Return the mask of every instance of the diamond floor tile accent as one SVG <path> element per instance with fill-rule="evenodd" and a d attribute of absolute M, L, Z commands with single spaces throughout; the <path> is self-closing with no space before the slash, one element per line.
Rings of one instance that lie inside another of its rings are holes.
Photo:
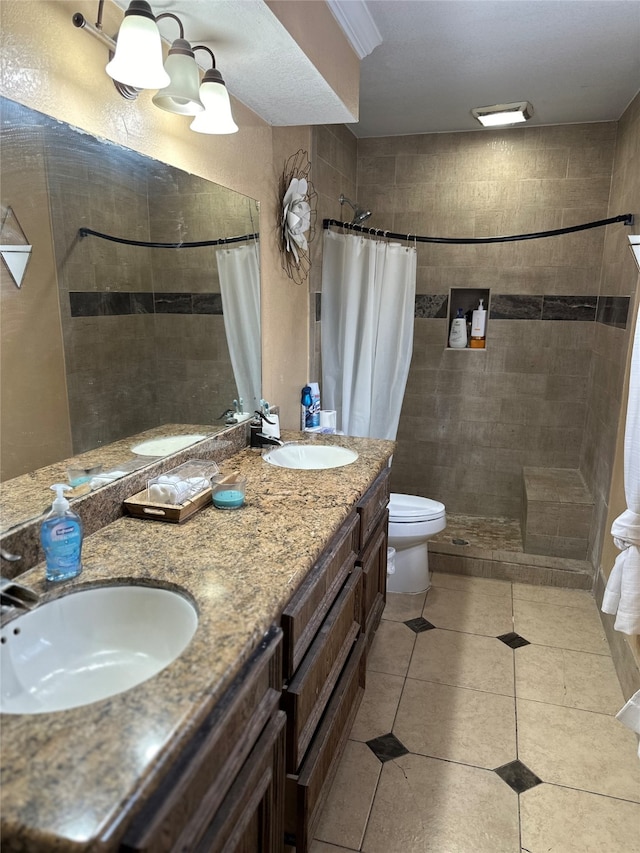
<path fill-rule="evenodd" d="M 398 758 L 403 755 L 408 754 L 409 751 L 395 735 L 389 733 L 365 742 L 382 763 Z"/>
<path fill-rule="evenodd" d="M 498 639 L 513 649 L 525 646 L 530 644 L 530 642 L 515 632 L 511 632 L 498 636 L 497 639 Z"/>
<path fill-rule="evenodd" d="M 542 780 L 538 777 L 524 764 L 517 759 L 498 768 L 494 772 L 501 778 L 518 794 L 522 793 L 542 783 Z"/>
<path fill-rule="evenodd" d="M 406 621 L 403 623 L 416 633 L 418 633 L 436 628 L 436 626 L 431 623 L 423 617 L 418 617 Z"/>

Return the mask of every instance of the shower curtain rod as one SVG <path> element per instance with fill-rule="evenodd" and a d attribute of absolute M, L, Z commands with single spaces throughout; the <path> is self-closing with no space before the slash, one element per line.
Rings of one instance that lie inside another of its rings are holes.
<path fill-rule="evenodd" d="M 202 247 L 229 244 L 238 242 L 247 241 L 260 238 L 258 233 L 219 239 L 193 242 L 167 243 L 144 241 L 137 241 L 113 236 L 87 228 L 82 227 L 77 231 L 81 239 L 90 235 L 121 244 L 154 248 L 161 248 L 176 249 Z"/>
<path fill-rule="evenodd" d="M 628 213 L 609 218 L 574 226 L 552 230 L 516 235 L 480 238 L 456 238 L 432 237 L 409 234 L 402 234 L 343 222 L 333 219 L 323 219 L 323 229 L 325 230 L 332 226 L 337 226 L 372 236 L 402 240 L 412 242 L 455 244 L 479 244 L 520 241 L 561 235 L 604 226 L 619 222 L 629 226 L 634 225 L 634 214 Z"/>

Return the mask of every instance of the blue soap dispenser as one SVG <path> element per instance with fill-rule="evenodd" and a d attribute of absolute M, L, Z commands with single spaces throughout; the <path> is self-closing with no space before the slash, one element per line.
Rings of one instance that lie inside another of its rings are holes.
<path fill-rule="evenodd" d="M 51 581 L 60 581 L 73 578 L 80 574 L 82 569 L 81 556 L 83 533 L 82 523 L 80 517 L 70 509 L 70 505 L 63 493 L 71 488 L 64 484 L 55 484 L 49 488 L 57 493 L 50 511 L 45 518 L 41 526 L 41 540 L 46 559 L 46 580 Z"/>

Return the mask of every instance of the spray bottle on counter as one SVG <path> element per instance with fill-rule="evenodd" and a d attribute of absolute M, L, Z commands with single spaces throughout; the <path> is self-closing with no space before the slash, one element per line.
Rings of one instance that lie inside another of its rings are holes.
<path fill-rule="evenodd" d="M 307 420 L 310 419 L 311 414 L 311 410 L 313 403 L 312 399 L 311 388 L 309 385 L 305 385 L 302 390 L 301 397 L 301 416 L 300 427 L 301 431 L 304 431 L 307 425 Z"/>

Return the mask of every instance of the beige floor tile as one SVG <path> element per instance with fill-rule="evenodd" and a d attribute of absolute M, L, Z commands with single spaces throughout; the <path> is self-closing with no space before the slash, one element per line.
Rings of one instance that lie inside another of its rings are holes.
<path fill-rule="evenodd" d="M 317 827 L 315 833 L 315 839 L 359 851 L 382 767 L 381 763 L 366 744 L 353 741 L 348 741 Z"/>
<path fill-rule="evenodd" d="M 415 755 L 406 755 L 384 764 L 362 848 L 363 853 L 508 853 L 519 853 L 518 807 L 517 796 L 496 774 L 488 771 Z"/>
<path fill-rule="evenodd" d="M 530 645 L 516 649 L 515 654 L 516 695 L 521 698 L 613 715 L 617 713 L 624 704 L 624 698 L 611 658 L 602 655 L 543 646 Z"/>
<path fill-rule="evenodd" d="M 543 604 L 514 598 L 513 604 L 514 612 L 514 630 L 531 643 L 568 649 L 610 655 L 609 649 L 601 622 L 594 604 L 592 609 L 587 609 L 550 604 Z"/>
<path fill-rule="evenodd" d="M 346 850 L 352 850 L 355 848 L 347 848 L 342 846 L 338 846 L 320 841 L 314 840 L 310 847 L 310 853 L 341 853 Z"/>
<path fill-rule="evenodd" d="M 482 595 L 493 595 L 503 597 L 510 597 L 511 593 L 511 583 L 510 581 L 434 572 L 432 575 L 432 586 L 438 587 L 461 590 L 468 592 L 474 591 Z"/>
<path fill-rule="evenodd" d="M 404 684 L 404 677 L 368 670 L 366 677 L 366 689 L 349 736 L 352 740 L 366 741 L 391 732 L 397 709 Z"/>
<path fill-rule="evenodd" d="M 413 649 L 416 635 L 412 630 L 402 623 L 388 620 L 382 620 L 376 634 L 367 658 L 367 669 L 403 676 L 406 674 Z"/>
<path fill-rule="evenodd" d="M 410 752 L 487 768 L 494 769 L 517 758 L 514 698 L 430 682 L 407 679 L 392 731 Z"/>
<path fill-rule="evenodd" d="M 522 848 L 531 853 L 547 853 L 552 850 L 562 853 L 630 853 L 640 847 L 640 808 L 639 804 L 585 792 L 543 784 L 524 792 L 520 797 Z"/>
<path fill-rule="evenodd" d="M 592 611 L 596 607 L 595 600 L 592 594 L 586 590 L 568 589 L 529 584 L 513 583 L 513 598 L 537 602 L 544 604 L 552 604 L 573 607 L 578 607 Z"/>
<path fill-rule="evenodd" d="M 439 628 L 443 628 L 493 637 L 513 631 L 512 606 L 511 597 L 479 594 L 475 590 L 471 592 L 438 587 L 431 587 L 423 611 L 423 617 Z"/>
<path fill-rule="evenodd" d="M 518 699 L 517 704 L 518 736 L 518 758 L 531 770 L 545 782 L 605 795 L 640 802 L 640 763 L 637 758 L 637 737 L 613 717 L 593 712 Z"/>
<path fill-rule="evenodd" d="M 421 615 L 427 593 L 407 594 L 387 592 L 386 605 L 383 614 L 383 619 L 391 620 L 400 622 L 419 617 Z"/>
<path fill-rule="evenodd" d="M 433 629 L 418 634 L 408 673 L 411 678 L 513 696 L 514 692 L 514 651 L 496 638 L 463 633 L 447 630 Z"/>

